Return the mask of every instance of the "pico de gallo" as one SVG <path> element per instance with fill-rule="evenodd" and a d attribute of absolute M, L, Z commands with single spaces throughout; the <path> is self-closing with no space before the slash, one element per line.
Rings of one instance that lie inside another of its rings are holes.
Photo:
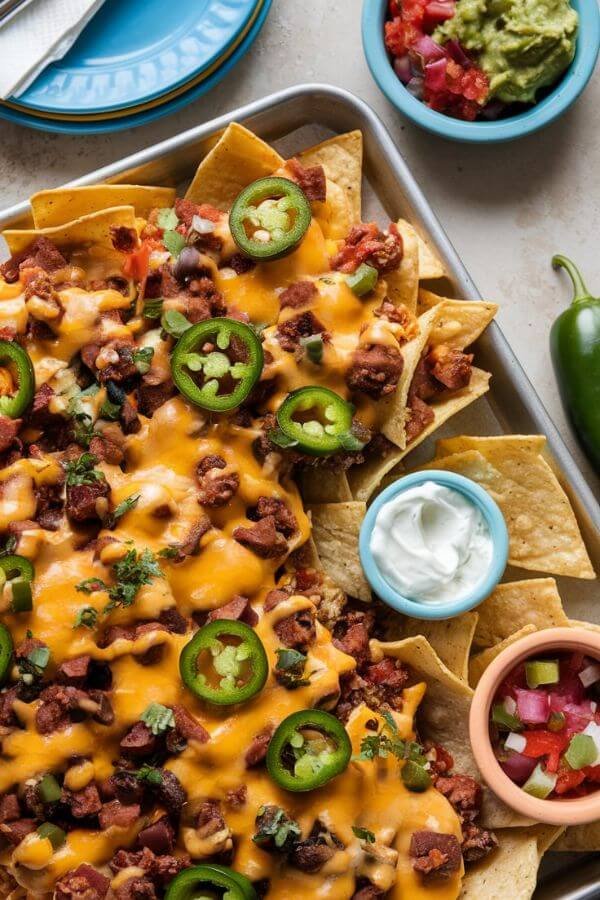
<path fill-rule="evenodd" d="M 579 652 L 559 652 L 548 656 L 530 659 L 518 665 L 504 680 L 497 691 L 491 708 L 490 731 L 495 754 L 505 774 L 531 796 L 541 799 L 575 799 L 600 788 L 600 662 Z"/>
<path fill-rule="evenodd" d="M 493 119 L 512 114 L 525 104 L 537 103 L 539 91 L 554 84 L 569 66 L 574 57 L 578 17 L 567 0 L 508 0 L 500 5 L 487 0 L 389 0 L 389 17 L 385 24 L 385 42 L 395 73 L 411 94 L 434 110 L 462 120 Z"/>

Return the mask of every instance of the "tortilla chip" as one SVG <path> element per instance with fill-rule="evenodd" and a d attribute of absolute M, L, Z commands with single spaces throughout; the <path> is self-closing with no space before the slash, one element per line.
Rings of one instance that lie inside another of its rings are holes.
<path fill-rule="evenodd" d="M 416 312 L 417 306 L 419 271 L 419 246 L 417 233 L 410 223 L 402 219 L 398 219 L 397 225 L 403 240 L 403 255 L 400 267 L 386 274 L 389 299 L 397 306 L 403 304 L 409 308 L 411 312 Z"/>
<path fill-rule="evenodd" d="M 454 618 L 443 620 L 421 620 L 408 617 L 397 618 L 390 623 L 391 627 L 386 630 L 386 634 L 389 639 L 401 637 L 405 638 L 420 635 L 426 639 L 444 664 L 452 673 L 462 680 L 468 683 L 469 671 L 469 656 L 478 617 L 477 612 L 468 612 Z"/>
<path fill-rule="evenodd" d="M 350 202 L 342 187 L 331 180 L 327 179 L 325 202 L 311 201 L 311 207 L 313 216 L 320 226 L 325 238 L 332 240 L 344 240 L 348 234 L 353 224 L 353 214 Z"/>
<path fill-rule="evenodd" d="M 353 498 L 357 500 L 368 501 L 375 490 L 380 487 L 386 474 L 396 467 L 404 455 L 403 450 L 390 450 L 384 457 L 376 456 L 361 464 L 352 467 L 348 472 L 348 481 Z"/>
<path fill-rule="evenodd" d="M 474 637 L 474 643 L 482 648 L 492 647 L 530 623 L 538 630 L 550 627 L 569 627 L 569 620 L 565 614 L 559 592 L 554 578 L 540 578 L 500 584 L 494 591 L 478 608 L 479 618 Z"/>
<path fill-rule="evenodd" d="M 430 280 L 445 277 L 446 273 L 442 262 L 428 243 L 421 235 L 417 233 L 419 270 L 419 280 Z"/>
<path fill-rule="evenodd" d="M 586 825 L 573 826 L 566 829 L 564 833 L 552 846 L 553 851 L 566 852 L 600 852 L 600 820 Z"/>
<path fill-rule="evenodd" d="M 460 900 L 530 900 L 536 888 L 538 868 L 543 854 L 560 833 L 562 829 L 554 826 L 535 825 L 527 828 L 514 828 L 496 833 L 500 847 L 479 863 L 468 867 L 463 882 Z"/>
<path fill-rule="evenodd" d="M 362 131 L 356 130 L 333 137 L 298 154 L 299 161 L 306 166 L 322 165 L 329 180 L 340 187 L 348 201 L 351 212 L 352 225 L 361 221 L 361 199 L 363 144 Z"/>
<path fill-rule="evenodd" d="M 173 207 L 176 196 L 176 189 L 147 186 L 112 184 L 78 187 L 67 187 L 41 191 L 33 195 L 30 200 L 35 228 L 46 228 L 61 225 L 100 210 L 122 206 L 133 206 L 137 216 L 146 218 L 153 208 Z"/>
<path fill-rule="evenodd" d="M 471 686 L 476 687 L 486 669 L 493 660 L 507 647 L 524 637 L 538 630 L 534 624 L 529 624 L 524 626 L 517 631 L 512 633 L 498 644 L 472 656 L 469 665 L 469 679 Z"/>
<path fill-rule="evenodd" d="M 342 471 L 338 472 L 332 471 L 325 474 L 320 469 L 310 468 L 302 472 L 300 480 L 302 496 L 305 504 L 339 503 L 353 500 L 346 473 Z"/>
<path fill-rule="evenodd" d="M 321 571 L 322 567 L 315 543 L 311 534 L 306 542 L 291 553 L 287 558 L 285 562 L 285 568 L 289 571 L 293 571 L 310 568 Z"/>
<path fill-rule="evenodd" d="M 407 665 L 415 676 L 427 683 L 427 691 L 419 711 L 419 734 L 424 738 L 440 744 L 450 752 L 454 759 L 456 772 L 472 776 L 481 782 L 481 777 L 471 751 L 468 729 L 469 713 L 473 692 L 467 683 L 461 680 L 447 668 L 425 638 L 419 635 L 398 641 L 390 642 L 370 641 L 375 661 L 380 656 L 389 656 L 399 659 Z M 527 819 L 518 815 L 502 803 L 483 783 L 483 799 L 480 823 L 484 827 L 511 827 L 530 823 Z"/>
<path fill-rule="evenodd" d="M 122 206 L 99 211 L 55 227 L 42 229 L 12 230 L 3 231 L 3 235 L 8 245 L 11 256 L 25 251 L 36 238 L 44 236 L 51 240 L 60 250 L 76 246 L 89 246 L 94 245 L 102 247 L 115 253 L 111 237 L 111 226 L 134 228 L 136 223 L 135 211 L 132 206 Z"/>
<path fill-rule="evenodd" d="M 231 123 L 225 130 L 216 144 L 201 162 L 186 195 L 186 199 L 201 203 L 208 203 L 223 211 L 228 211 L 241 190 L 253 181 L 270 175 L 283 165 L 284 160 L 273 148 L 238 123 Z"/>
<path fill-rule="evenodd" d="M 478 338 L 495 316 L 499 308 L 497 304 L 481 301 L 464 301 L 442 298 L 441 303 L 435 305 L 438 310 L 438 314 L 430 334 L 430 344 L 435 345 L 445 344 L 453 349 L 462 350 L 469 347 Z M 428 292 L 420 291 L 420 295 Z"/>
<path fill-rule="evenodd" d="M 363 572 L 360 562 L 358 544 L 360 528 L 366 512 L 366 504 L 359 502 L 350 502 L 320 504 L 307 507 L 312 517 L 313 537 L 323 569 L 341 589 L 353 597 L 367 602 L 371 602 L 371 590 Z"/>
<path fill-rule="evenodd" d="M 551 468 L 536 448 L 543 446 L 544 438 L 540 436 L 507 436 L 492 437 L 466 437 L 443 439 L 436 444 L 436 458 L 429 467 L 438 467 L 466 474 L 481 484 L 499 504 L 506 521 L 510 538 L 509 562 L 513 565 L 530 570 L 594 580 L 595 575 L 573 511 L 566 495 Z"/>

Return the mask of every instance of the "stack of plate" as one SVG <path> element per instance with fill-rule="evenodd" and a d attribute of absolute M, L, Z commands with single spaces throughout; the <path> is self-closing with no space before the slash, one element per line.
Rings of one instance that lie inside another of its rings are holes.
<path fill-rule="evenodd" d="M 268 14 L 272 0 L 176 0 L 172 3 L 161 0 L 107 0 L 65 57 L 49 66 L 19 97 L 0 102 L 0 117 L 42 130 L 78 134 L 106 132 L 132 128 L 178 110 L 216 85 L 240 59 L 254 42 Z"/>

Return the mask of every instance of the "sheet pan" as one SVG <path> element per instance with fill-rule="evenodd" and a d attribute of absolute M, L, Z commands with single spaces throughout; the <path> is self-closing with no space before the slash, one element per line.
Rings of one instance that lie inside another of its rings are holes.
<path fill-rule="evenodd" d="M 454 286 L 454 295 L 466 299 L 480 299 L 480 295 L 382 122 L 362 100 L 341 89 L 324 85 L 300 85 L 266 97 L 89 174 L 71 183 L 80 185 L 103 182 L 183 186 L 191 177 L 200 158 L 208 151 L 223 128 L 232 121 L 241 122 L 289 154 L 333 134 L 360 128 L 365 139 L 364 196 L 367 215 L 408 219 L 437 250 Z M 566 490 L 575 509 L 596 571 L 600 571 L 600 479 L 587 483 L 499 328 L 494 322 L 476 346 L 477 363 L 493 373 L 491 392 L 454 418 L 435 435 L 456 434 L 543 433 L 548 439 L 549 460 Z M 600 896 L 600 857 L 549 853 L 542 868 L 535 900 L 586 900 Z M 599 622 L 598 583 L 558 577 L 559 589 L 569 616 Z M 29 225 L 31 221 L 29 202 L 24 202 L 0 212 L 0 228 Z M 431 457 L 432 441 L 415 450 L 410 462 Z M 508 570 L 506 581 L 530 576 L 522 570 Z M 502 298 L 488 297 L 492 300 L 502 303 Z"/>

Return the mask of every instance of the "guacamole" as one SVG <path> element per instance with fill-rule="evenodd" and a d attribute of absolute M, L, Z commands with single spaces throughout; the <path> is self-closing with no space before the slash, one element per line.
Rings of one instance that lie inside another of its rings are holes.
<path fill-rule="evenodd" d="M 476 54 L 478 64 L 486 73 L 490 82 L 490 97 L 506 102 L 535 102 L 537 90 L 553 84 L 569 65 L 574 58 L 578 16 L 566 0 L 458 0 L 455 15 L 438 27 L 433 34 L 433 39 L 442 45 L 450 39 L 456 39 L 467 50 Z"/>

